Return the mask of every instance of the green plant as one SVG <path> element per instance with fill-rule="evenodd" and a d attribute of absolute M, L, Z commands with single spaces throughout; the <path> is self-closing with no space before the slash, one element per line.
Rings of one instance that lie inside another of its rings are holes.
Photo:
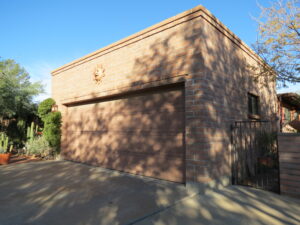
<path fill-rule="evenodd" d="M 9 139 L 5 134 L 4 131 L 2 134 L 1 132 L 0 147 L 0 148 L 4 150 L 5 151 L 7 151 L 8 147 L 8 143 Z"/>
<path fill-rule="evenodd" d="M 38 108 L 38 114 L 44 123 L 43 135 L 48 142 L 50 146 L 54 148 L 59 153 L 61 134 L 61 129 L 60 131 L 61 125 L 61 113 L 59 112 L 51 112 L 53 104 L 54 106 L 56 101 L 51 98 L 49 98 L 40 103 L 40 104 Z"/>
<path fill-rule="evenodd" d="M 26 120 L 35 110 L 35 106 L 33 98 L 43 92 L 43 86 L 41 82 L 31 82 L 28 72 L 17 63 L 13 60 L 9 59 L 4 59 L 0 58 L 0 101 L 1 105 L 0 110 L 0 117 L 8 119 L 19 119 L 21 118 Z"/>
<path fill-rule="evenodd" d="M 9 139 L 7 135 L 3 132 L 1 134 L 0 132 L 1 137 L 0 135 L 0 153 L 6 153 L 7 151 L 11 152 L 13 148 L 13 145 L 9 145 Z"/>
<path fill-rule="evenodd" d="M 53 147 L 52 149 L 48 142 L 45 138 L 46 137 L 40 136 L 42 137 L 34 137 L 32 141 L 26 143 L 26 154 L 31 155 L 38 155 L 44 157 L 48 156 L 52 156 L 54 152 L 53 151 Z"/>
<path fill-rule="evenodd" d="M 38 132 L 39 127 L 37 124 L 36 126 L 34 122 L 32 122 L 30 127 L 27 127 L 27 141 L 32 142 L 34 138 L 36 133 Z"/>
<path fill-rule="evenodd" d="M 56 103 L 54 99 L 50 98 L 46 99 L 39 104 L 38 109 L 38 114 L 43 121 L 44 121 L 45 117 L 47 117 L 47 115 L 51 112 L 52 108 L 52 106 Z"/>
<path fill-rule="evenodd" d="M 50 112 L 44 119 L 44 129 L 43 133 L 45 137 L 45 138 L 49 143 L 51 147 L 55 148 L 58 153 L 59 151 L 61 135 L 61 113 L 59 112 Z"/>
<path fill-rule="evenodd" d="M 12 143 L 14 143 L 14 145 L 19 147 L 23 147 L 24 142 L 26 142 L 26 123 L 25 119 L 20 118 L 17 118 L 9 120 L 9 124 L 6 129 L 5 132 L 8 137 L 9 137 L 9 141 Z"/>

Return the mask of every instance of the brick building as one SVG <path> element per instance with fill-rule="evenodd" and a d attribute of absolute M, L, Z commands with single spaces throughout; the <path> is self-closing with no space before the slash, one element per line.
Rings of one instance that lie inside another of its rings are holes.
<path fill-rule="evenodd" d="M 280 120 L 280 131 L 286 133 L 291 133 L 300 132 L 300 96 L 296 93 L 283 93 L 277 95 L 278 99 L 278 113 Z"/>
<path fill-rule="evenodd" d="M 260 119 L 269 119 L 276 115 L 277 103 L 275 84 L 270 82 L 268 86 L 253 81 L 250 67 L 260 62 L 260 58 L 244 43 L 202 6 L 198 6 L 81 58 L 52 71 L 52 95 L 63 115 L 62 156 L 66 159 L 137 174 L 188 184 L 217 182 L 228 183 L 231 175 L 230 150 L 231 124 L 237 120 Z"/>

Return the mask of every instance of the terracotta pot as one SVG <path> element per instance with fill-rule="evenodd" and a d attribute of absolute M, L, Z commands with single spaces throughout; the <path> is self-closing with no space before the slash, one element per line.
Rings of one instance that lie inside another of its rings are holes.
<path fill-rule="evenodd" d="M 11 153 L 3 153 L 5 154 L 1 153 L 0 156 L 0 165 L 5 165 L 9 163 L 9 158 L 10 160 Z"/>

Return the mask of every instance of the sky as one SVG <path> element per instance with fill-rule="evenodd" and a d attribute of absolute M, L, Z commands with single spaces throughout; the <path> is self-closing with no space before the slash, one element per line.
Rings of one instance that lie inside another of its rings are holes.
<path fill-rule="evenodd" d="M 218 0 L 153 0 L 149 1 L 133 0 L 122 1 L 94 0 L 47 0 L 0 0 L 0 22 L 1 26 L 0 45 L 0 57 L 4 59 L 13 59 L 26 69 L 30 74 L 32 81 L 42 81 L 47 92 L 37 97 L 35 101 L 41 101 L 51 95 L 51 76 L 50 72 L 56 68 L 119 40 L 187 10 L 199 5 L 203 5 L 234 33 L 249 45 L 255 42 L 257 35 L 257 27 L 253 17 L 257 17 L 260 12 L 257 3 L 266 6 L 270 5 L 271 0 L 228 0 L 224 1 Z M 287 89 L 280 89 L 279 92 L 300 91 L 300 85 L 292 85 Z"/>

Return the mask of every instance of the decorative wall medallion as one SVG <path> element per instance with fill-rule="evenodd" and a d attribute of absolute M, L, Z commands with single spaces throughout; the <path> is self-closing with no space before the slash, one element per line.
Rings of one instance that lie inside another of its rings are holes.
<path fill-rule="evenodd" d="M 96 83 L 97 84 L 101 83 L 101 82 L 105 75 L 105 70 L 102 65 L 98 65 L 95 70 L 94 73 L 94 80 Z"/>

